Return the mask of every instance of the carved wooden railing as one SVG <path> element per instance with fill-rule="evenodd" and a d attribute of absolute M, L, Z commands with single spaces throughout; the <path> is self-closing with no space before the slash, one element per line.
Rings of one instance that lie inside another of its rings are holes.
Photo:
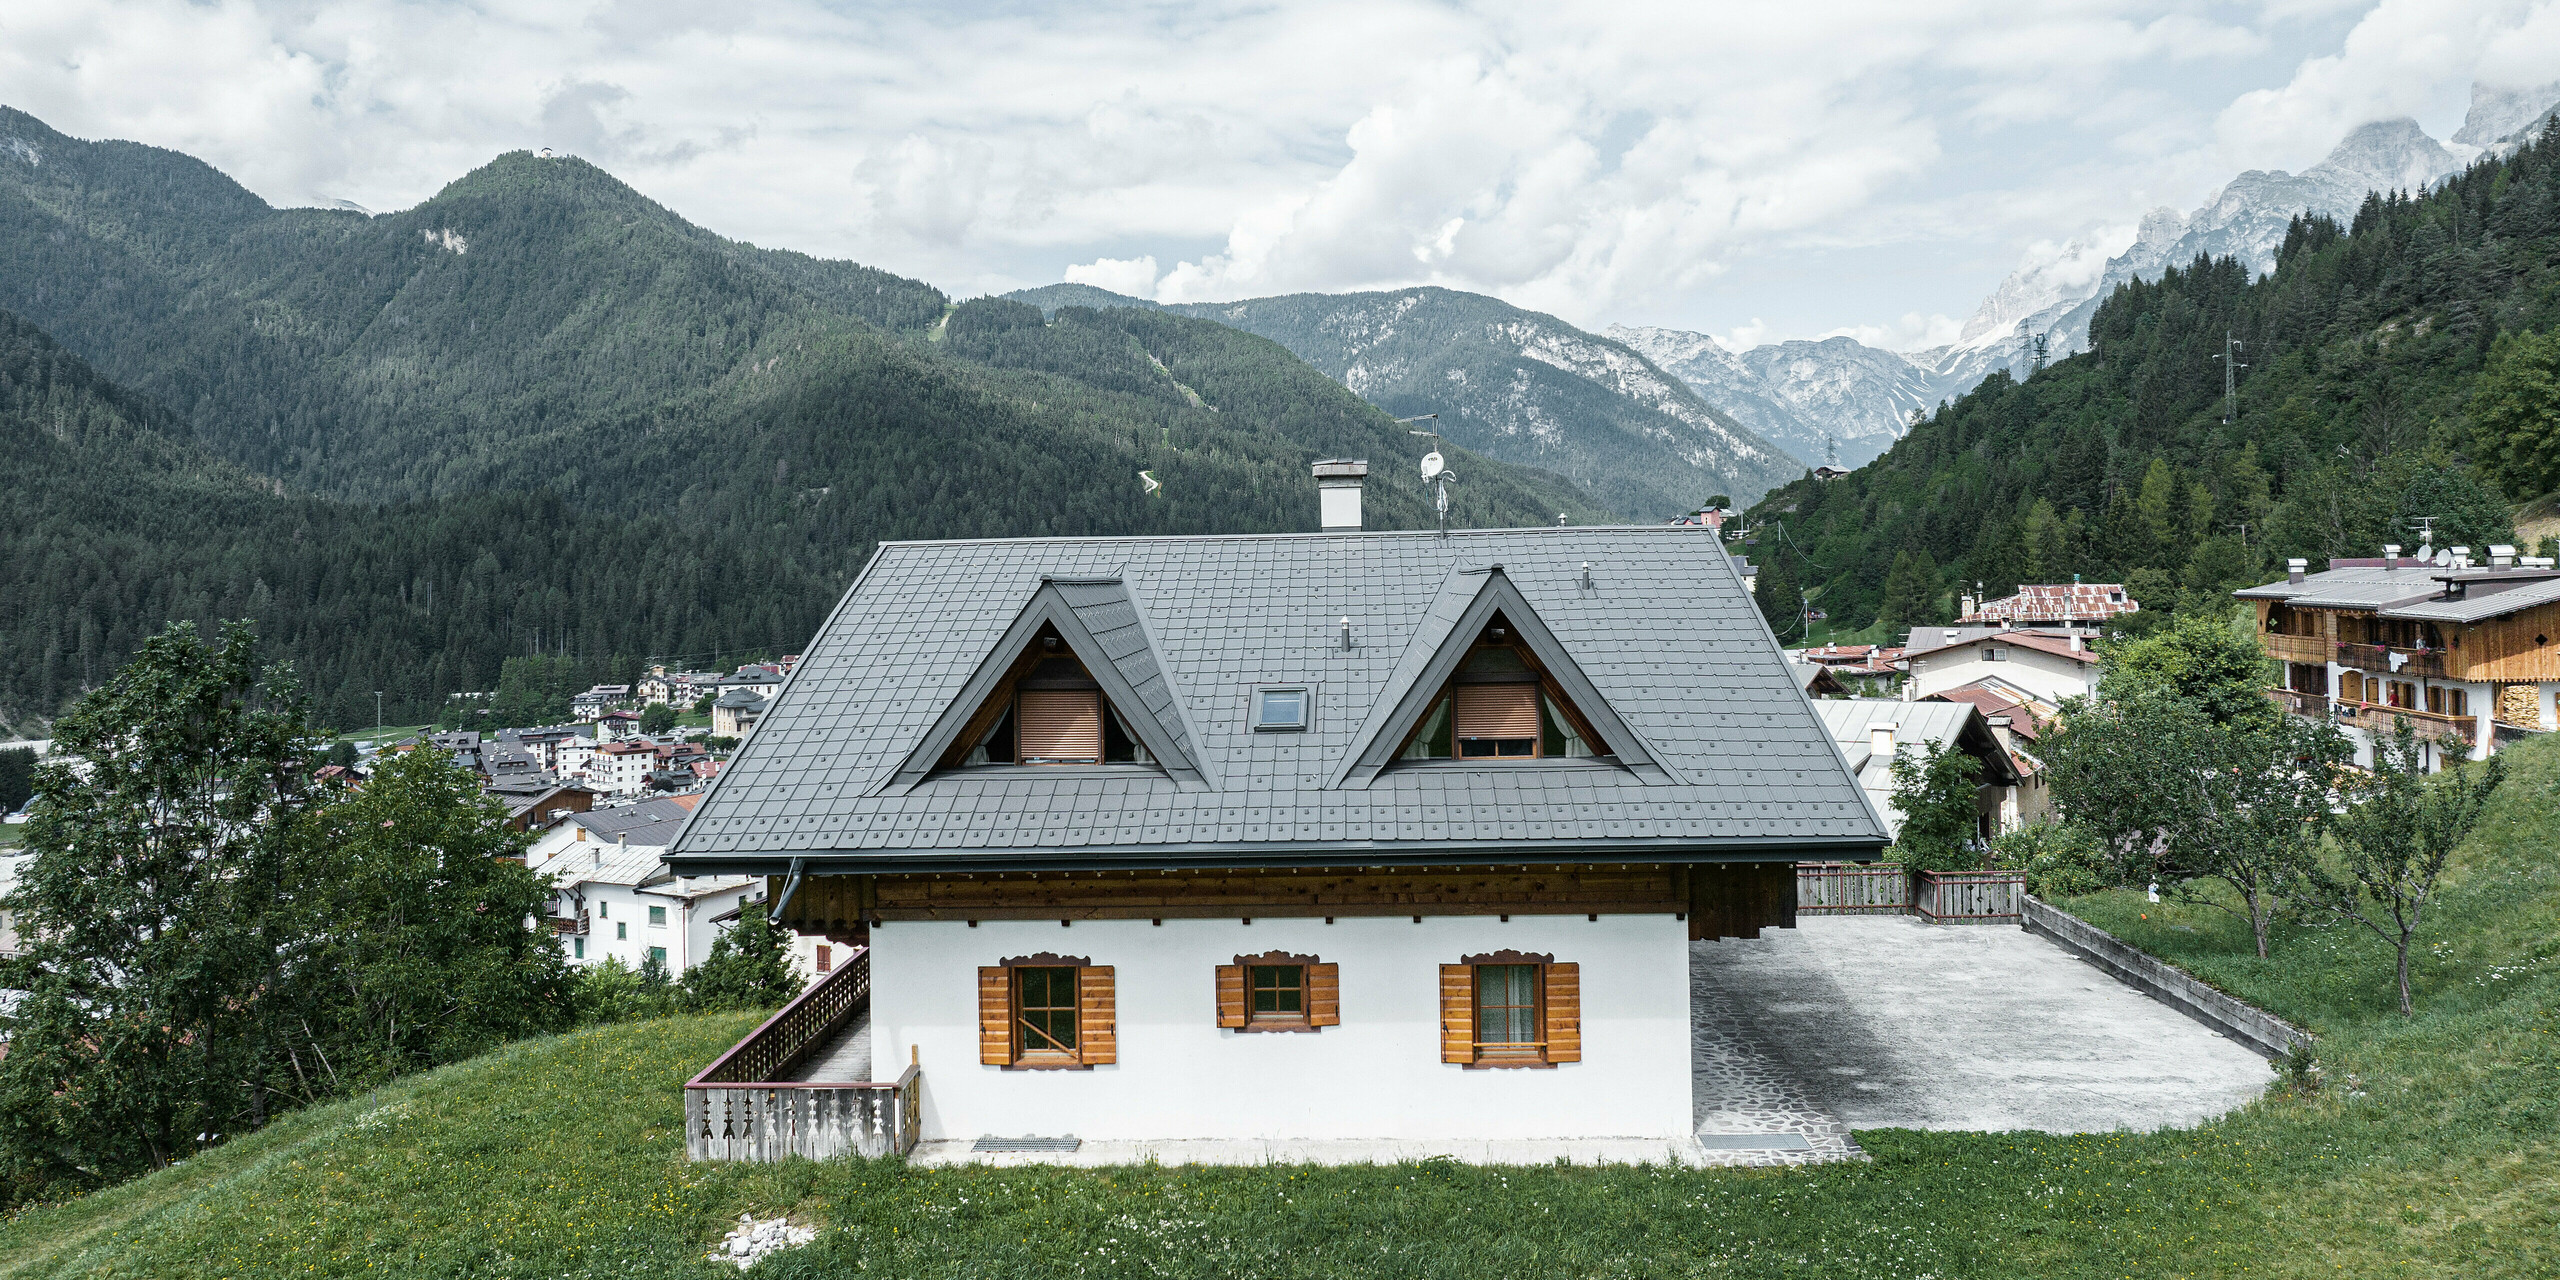
<path fill-rule="evenodd" d="M 2338 642 L 2335 647 L 2335 661 L 2342 666 L 2374 674 L 2394 675 L 2406 678 L 2450 678 L 2445 652 L 2441 650 L 2411 649 L 2352 642 Z M 2395 654 L 2400 658 L 2399 666 L 2394 666 L 2392 660 Z"/>
<path fill-rule="evenodd" d="M 2327 720 L 2330 716 L 2330 698 L 2324 693 L 2309 693 L 2283 688 L 2270 688 L 2265 691 L 2269 698 L 2293 713 L 2314 720 Z"/>
<path fill-rule="evenodd" d="M 1921 871 L 1914 873 L 1912 913 L 1936 923 L 2014 923 L 2020 919 L 2025 893 L 2023 873 L 2013 872 L 1949 872 Z"/>
<path fill-rule="evenodd" d="M 905 1154 L 912 1150 L 920 1133 L 920 1068 L 912 1061 L 894 1082 L 795 1081 L 786 1078 L 869 1009 L 870 971 L 867 948 L 856 948 L 846 960 L 731 1048 L 684 1087 L 687 1155 L 690 1160 L 777 1161 L 796 1156 L 814 1159 Z"/>
<path fill-rule="evenodd" d="M 1910 878 L 1899 864 L 1798 863 L 1796 873 L 1798 915 L 1904 914 L 1909 905 Z"/>
<path fill-rule="evenodd" d="M 2270 656 L 2281 662 L 2325 663 L 2335 659 L 2335 645 L 2323 636 L 2266 632 L 2260 636 Z"/>
<path fill-rule="evenodd" d="M 2350 724 L 2373 732 L 2386 734 L 2396 732 L 2396 719 L 2406 718 L 2419 736 L 2443 740 L 2456 740 L 2467 744 L 2473 742 L 2476 724 L 2473 715 L 2454 716 L 2408 707 L 2340 699 L 2335 701 L 2334 708 L 2341 723 Z"/>

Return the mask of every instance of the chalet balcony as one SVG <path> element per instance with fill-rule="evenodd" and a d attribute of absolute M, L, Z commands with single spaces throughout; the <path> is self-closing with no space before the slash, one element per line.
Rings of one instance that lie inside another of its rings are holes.
<path fill-rule="evenodd" d="M 2278 662 L 2324 664 L 2334 659 L 2336 647 L 2323 636 L 2271 633 L 2263 633 L 2261 638 L 2268 654 Z"/>
<path fill-rule="evenodd" d="M 859 1080 L 871 1072 L 869 949 L 858 949 L 684 1086 L 688 1159 L 775 1162 L 790 1158 L 833 1159 L 851 1155 L 874 1157 L 912 1152 L 921 1129 L 919 1067 L 911 1061 L 893 1082 Z"/>
<path fill-rule="evenodd" d="M 2283 688 L 2270 688 L 2265 691 L 2270 699 L 2286 709 L 2307 719 L 2324 721 L 2330 718 L 2330 700 L 2325 694 L 2305 693 Z"/>
<path fill-rule="evenodd" d="M 2366 702 L 2337 700 L 2331 705 L 2337 722 L 2345 726 L 2360 728 L 2380 735 L 2396 732 L 2396 721 L 2405 718 L 2420 737 L 2471 744 L 2475 741 L 2476 719 L 2471 716 L 2454 716 L 2418 709 Z"/>
<path fill-rule="evenodd" d="M 2443 650 L 2408 649 L 2361 643 L 2339 642 L 2334 646 L 2333 659 L 2344 667 L 2379 675 L 2394 675 L 2406 678 L 2451 678 Z M 2396 654 L 2400 665 L 2392 665 Z M 2325 659 L 2301 659 L 2306 662 Z"/>

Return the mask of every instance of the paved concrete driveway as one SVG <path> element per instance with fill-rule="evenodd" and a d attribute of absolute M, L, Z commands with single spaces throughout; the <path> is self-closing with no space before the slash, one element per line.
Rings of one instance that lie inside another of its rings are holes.
<path fill-rule="evenodd" d="M 1795 930 L 1769 929 L 1760 940 L 1693 943 L 1691 967 L 1700 1059 L 1697 1102 L 1702 1134 L 1749 1127 L 1748 1116 L 1768 1106 L 1770 1081 L 1850 1128 L 2080 1132 L 2186 1126 L 2223 1113 L 2258 1095 L 2273 1077 L 2263 1058 L 2116 980 L 2062 947 L 2012 926 L 1932 926 L 1908 917 L 1806 917 Z M 1766 1060 L 1734 1066 L 1736 1054 Z"/>

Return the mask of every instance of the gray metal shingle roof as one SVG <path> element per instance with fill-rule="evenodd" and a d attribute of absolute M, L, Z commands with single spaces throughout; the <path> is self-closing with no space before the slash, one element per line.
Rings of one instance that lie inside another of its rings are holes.
<path fill-rule="evenodd" d="M 669 853 L 682 873 L 782 870 L 797 855 L 815 871 L 1451 862 L 1739 856 L 1752 851 L 1843 857 L 1882 844 L 1886 836 L 1709 530 L 1651 526 L 1461 532 L 892 543 L 880 548 Z M 1496 564 L 1619 719 L 1665 767 L 1650 774 L 1588 761 L 1412 764 L 1336 786 L 1381 700 L 1396 701 L 1450 627 L 1454 578 Z M 1186 787 L 1143 768 L 1026 768 L 942 773 L 910 788 L 888 785 L 1047 579 L 1119 579 L 1127 589 L 1072 601 L 1112 652 L 1093 656 L 1128 674 L 1160 723 L 1181 726 L 1207 785 Z M 1287 683 L 1314 690 L 1310 728 L 1298 733 L 1253 733 L 1248 720 L 1255 686 Z M 1352 619 L 1354 648 L 1341 648 L 1339 618 Z"/>

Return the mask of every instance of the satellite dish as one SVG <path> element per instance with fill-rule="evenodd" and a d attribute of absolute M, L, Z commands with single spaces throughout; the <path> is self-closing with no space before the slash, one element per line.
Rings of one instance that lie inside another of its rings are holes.
<path fill-rule="evenodd" d="M 1425 454 L 1420 463 L 1421 477 L 1427 481 L 1436 478 L 1445 470 L 1445 459 L 1436 449 Z"/>

